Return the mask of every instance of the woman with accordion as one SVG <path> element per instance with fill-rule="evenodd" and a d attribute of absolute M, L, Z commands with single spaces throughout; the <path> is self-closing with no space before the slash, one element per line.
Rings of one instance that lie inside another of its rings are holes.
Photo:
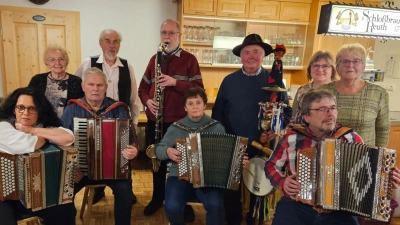
<path fill-rule="evenodd" d="M 74 137 L 71 131 L 61 127 L 61 122 L 47 99 L 42 95 L 38 94 L 35 90 L 28 88 L 19 88 L 12 93 L 4 102 L 0 110 L 0 152 L 12 155 L 18 155 L 33 152 L 48 142 L 58 145 L 71 145 L 74 141 Z M 15 200 L 0 201 L 0 212 L 1 224 L 6 225 L 17 225 L 17 221 L 25 216 L 39 216 L 45 221 L 46 225 L 64 224 L 67 225 L 75 224 L 75 216 L 70 209 L 74 207 L 71 203 L 55 206 L 34 212 L 25 208 L 19 201 Z"/>
<path fill-rule="evenodd" d="M 187 90 L 183 97 L 183 104 L 187 112 L 187 116 L 171 125 L 162 139 L 156 148 L 156 155 L 158 159 L 163 160 L 169 159 L 173 161 L 169 169 L 169 175 L 166 184 L 166 195 L 164 210 L 167 218 L 171 225 L 185 224 L 184 217 L 184 211 L 186 203 L 193 192 L 204 205 L 206 212 L 206 224 L 223 224 L 224 218 L 224 189 L 213 187 L 205 187 L 193 189 L 193 185 L 187 181 L 178 179 L 178 171 L 177 164 L 182 161 L 182 153 L 175 148 L 175 140 L 178 138 L 187 137 L 190 132 L 206 132 L 225 133 L 224 127 L 218 122 L 212 119 L 204 113 L 207 101 L 207 96 L 202 88 L 195 87 Z M 243 160 L 244 165 L 248 163 L 246 155 Z"/>

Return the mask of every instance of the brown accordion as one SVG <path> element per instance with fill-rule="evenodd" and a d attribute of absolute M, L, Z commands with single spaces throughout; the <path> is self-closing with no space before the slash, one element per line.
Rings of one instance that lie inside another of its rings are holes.
<path fill-rule="evenodd" d="M 238 190 L 240 183 L 242 172 L 242 161 L 246 151 L 248 139 L 244 137 L 221 133 L 190 133 L 189 137 L 178 139 L 176 139 L 176 149 L 182 153 L 182 159 L 178 166 L 178 178 L 186 180 L 193 184 L 193 187 L 197 188 L 202 187 L 215 187 Z"/>
<path fill-rule="evenodd" d="M 123 157 L 122 152 L 130 142 L 130 119 L 108 118 L 90 118 L 74 117 L 74 124 L 75 146 L 78 146 L 79 150 L 79 168 L 85 175 L 86 171 L 89 179 L 97 180 L 108 179 L 128 179 L 130 175 L 131 167 L 130 161 Z"/>
<path fill-rule="evenodd" d="M 26 208 L 30 208 L 35 211 L 47 208 L 55 205 L 64 204 L 72 202 L 74 193 L 74 181 L 77 164 L 78 154 L 78 150 L 72 147 L 59 146 L 47 143 L 42 148 L 32 153 L 21 155 L 11 155 L 4 153 L 0 153 L 0 200 L 19 200 Z"/>
<path fill-rule="evenodd" d="M 344 210 L 365 217 L 381 221 L 389 221 L 391 212 L 390 203 L 392 196 L 392 171 L 395 166 L 395 161 L 396 155 L 395 150 L 353 143 L 342 143 L 337 139 L 328 139 L 317 144 L 315 148 L 309 148 L 298 150 L 297 155 L 297 180 L 301 185 L 301 190 L 295 198 L 299 201 L 314 206 L 319 209 L 330 210 Z"/>

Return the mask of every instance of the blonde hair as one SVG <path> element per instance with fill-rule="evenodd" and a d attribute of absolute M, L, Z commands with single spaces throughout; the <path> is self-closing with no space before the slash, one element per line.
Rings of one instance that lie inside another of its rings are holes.
<path fill-rule="evenodd" d="M 60 51 L 62 55 L 62 56 L 66 61 L 66 66 L 68 66 L 69 62 L 69 57 L 67 52 L 66 49 L 56 44 L 51 44 L 47 46 L 44 52 L 43 59 L 46 65 L 48 65 L 47 63 L 49 55 L 53 52 Z"/>
<path fill-rule="evenodd" d="M 361 44 L 357 43 L 352 43 L 354 44 L 346 44 L 341 47 L 336 55 L 336 65 L 337 67 L 340 63 L 340 60 L 343 56 L 351 54 L 355 54 L 355 55 L 359 56 L 362 61 L 363 65 L 365 63 L 367 52 L 366 54 L 366 49 Z"/>

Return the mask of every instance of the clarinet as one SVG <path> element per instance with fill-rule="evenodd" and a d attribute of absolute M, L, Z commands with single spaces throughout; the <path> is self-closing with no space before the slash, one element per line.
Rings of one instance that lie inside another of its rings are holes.
<path fill-rule="evenodd" d="M 169 42 L 161 42 L 158 47 L 156 58 L 156 69 L 155 67 L 156 72 L 155 77 L 155 90 L 154 99 L 159 105 L 158 109 L 155 115 L 156 120 L 155 127 L 155 143 L 148 146 L 146 150 L 146 154 L 152 161 L 152 168 L 154 172 L 158 172 L 160 165 L 160 160 L 156 158 L 155 151 L 156 146 L 160 141 L 162 137 L 163 111 L 164 89 L 164 87 L 160 87 L 158 79 L 161 74 L 161 68 L 162 52 L 166 50 L 168 46 Z"/>

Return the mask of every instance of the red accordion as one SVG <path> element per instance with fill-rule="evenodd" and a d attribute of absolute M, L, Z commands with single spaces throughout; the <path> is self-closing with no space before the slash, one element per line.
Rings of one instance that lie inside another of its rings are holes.
<path fill-rule="evenodd" d="M 130 120 L 128 119 L 90 118 L 74 117 L 75 146 L 78 146 L 80 154 L 79 165 L 80 170 L 84 173 L 87 172 L 89 179 L 97 180 L 108 179 L 129 179 L 131 168 L 131 162 L 124 157 L 123 158 L 122 151 L 131 143 L 130 138 Z"/>

